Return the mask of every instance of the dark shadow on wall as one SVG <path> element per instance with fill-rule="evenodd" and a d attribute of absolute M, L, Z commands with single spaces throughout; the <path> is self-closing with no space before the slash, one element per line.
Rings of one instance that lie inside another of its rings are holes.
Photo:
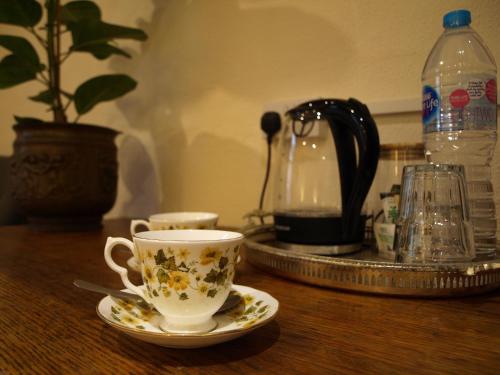
<path fill-rule="evenodd" d="M 206 131 L 200 134 L 191 141 L 189 147 L 179 155 L 182 162 L 182 167 L 179 174 L 170 176 L 176 183 L 165 187 L 165 191 L 175 192 L 180 199 L 169 204 L 169 208 L 176 210 L 188 209 L 192 210 L 213 211 L 217 212 L 222 206 L 229 207 L 234 211 L 236 216 L 230 219 L 234 222 L 241 219 L 248 209 L 248 202 L 242 202 L 241 197 L 254 195 L 255 199 L 250 203 L 252 208 L 258 208 L 258 191 L 253 190 L 255 181 L 250 180 L 247 172 L 256 167 L 257 162 L 254 150 L 228 138 L 217 136 Z M 181 171 L 197 171 L 188 176 Z M 207 199 L 207 192 L 213 192 L 209 194 L 212 199 Z"/>
<path fill-rule="evenodd" d="M 161 199 L 157 177 L 153 162 L 144 144 L 136 137 L 129 134 L 125 134 L 121 142 L 118 154 L 120 162 L 120 174 L 130 195 L 129 199 L 123 203 L 123 216 L 132 217 L 146 217 L 158 211 Z"/>
<path fill-rule="evenodd" d="M 221 88 L 239 97 L 254 99 L 258 102 L 266 96 L 266 87 L 243 85 L 245 81 L 271 82 L 277 99 L 289 98 L 290 89 L 300 93 L 303 87 L 330 81 L 332 85 L 354 79 L 347 73 L 337 74 L 354 59 L 352 46 L 343 34 L 323 18 L 289 6 L 241 8 L 238 1 L 175 1 L 153 0 L 154 9 L 151 21 L 138 20 L 137 24 L 149 34 L 149 40 L 141 46 L 141 54 L 134 53 L 133 59 L 114 58 L 111 63 L 111 69 L 132 74 L 140 82 L 137 91 L 119 101 L 119 107 L 129 119 L 132 126 L 138 128 L 165 127 L 181 127 L 181 115 L 185 106 L 194 103 L 215 88 Z M 331 71 L 331 76 L 326 77 L 317 73 Z M 304 32 L 304 28 L 313 29 L 314 33 Z M 331 49 L 338 50 L 339 54 L 331 54 Z"/>
<path fill-rule="evenodd" d="M 196 144 L 188 142 L 184 114 L 215 90 L 221 90 L 229 95 L 263 105 L 270 98 L 267 85 L 272 85 L 273 100 L 287 99 L 301 92 L 315 92 L 314 87 L 327 80 L 334 86 L 352 78 L 345 69 L 355 58 L 350 40 L 324 18 L 278 2 L 272 7 L 263 2 L 254 3 L 246 1 L 175 1 L 153 0 L 154 8 L 152 20 L 138 20 L 137 25 L 149 34 L 148 42 L 141 44 L 140 54 L 132 52 L 133 58 L 129 60 L 117 57 L 111 60 L 111 70 L 131 74 L 139 83 L 136 92 L 118 101 L 118 106 L 133 129 L 151 132 L 154 148 L 153 158 L 157 161 L 166 201 L 186 191 L 182 177 L 170 171 L 173 164 L 189 164 L 190 173 L 206 170 L 211 162 L 195 149 Z M 261 154 L 247 147 L 244 154 L 239 158 L 243 168 L 262 168 L 265 163 Z M 243 143 L 236 143 L 229 134 L 227 139 L 218 137 L 216 147 L 221 150 L 244 147 Z M 213 119 L 219 117 L 224 120 L 224 108 L 214 108 L 212 117 L 202 126 L 207 130 L 217 126 Z M 232 179 L 233 189 L 243 191 L 248 187 L 243 179 Z M 261 113 L 255 113 L 255 133 L 259 133 L 258 124 Z M 163 208 L 173 208 L 180 202 L 163 203 Z M 244 84 L 249 81 L 264 82 L 262 86 Z M 231 174 L 222 177 L 227 184 L 231 180 Z M 317 72 L 333 72 L 328 78 Z M 191 155 L 198 155 L 199 159 L 193 164 Z M 139 202 L 128 202 L 131 207 L 137 207 Z M 338 50 L 339 54 L 331 54 L 332 49 Z M 260 147 L 265 148 L 265 141 Z"/>

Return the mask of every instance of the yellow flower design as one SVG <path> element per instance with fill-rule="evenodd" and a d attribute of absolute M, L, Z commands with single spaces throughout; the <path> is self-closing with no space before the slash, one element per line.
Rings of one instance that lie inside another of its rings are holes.
<path fill-rule="evenodd" d="M 169 288 L 163 287 L 161 290 L 164 296 L 168 298 L 169 296 L 170 298 L 171 292 L 167 289 Z"/>
<path fill-rule="evenodd" d="M 155 315 L 152 310 L 143 310 L 140 318 L 144 321 L 148 321 Z"/>
<path fill-rule="evenodd" d="M 148 258 L 151 259 L 153 258 L 153 252 L 150 250 L 148 250 L 145 255 L 145 258 L 148 259 Z"/>
<path fill-rule="evenodd" d="M 153 277 L 154 277 L 152 270 L 148 267 L 150 266 L 144 266 L 144 274 L 143 274 L 145 279 L 149 282 L 153 281 Z"/>
<path fill-rule="evenodd" d="M 253 319 L 249 321 L 245 324 L 244 324 L 243 328 L 248 328 L 252 326 L 256 323 L 258 319 Z"/>
<path fill-rule="evenodd" d="M 189 253 L 188 249 L 180 249 L 178 255 L 178 257 L 184 260 L 188 257 L 190 253 Z"/>
<path fill-rule="evenodd" d="M 237 309 L 236 309 L 233 311 L 229 312 L 229 315 L 234 318 L 241 318 L 239 317 L 243 316 L 245 310 L 244 306 L 238 305 Z"/>
<path fill-rule="evenodd" d="M 202 294 L 206 294 L 209 288 L 209 286 L 207 284 L 203 283 L 199 288 L 199 292 Z"/>
<path fill-rule="evenodd" d="M 189 285 L 189 278 L 187 274 L 188 273 L 177 271 L 173 271 L 169 274 L 169 278 L 168 283 L 169 287 L 173 288 L 177 291 L 186 289 Z"/>
<path fill-rule="evenodd" d="M 122 318 L 123 322 L 127 323 L 131 325 L 135 325 L 138 324 L 138 320 L 130 316 L 125 316 Z"/>
<path fill-rule="evenodd" d="M 118 299 L 117 301 L 116 299 L 116 303 L 120 306 L 127 311 L 131 311 L 134 306 L 134 304 L 130 303 L 130 302 Z"/>
<path fill-rule="evenodd" d="M 244 296 L 243 297 L 243 298 L 245 302 L 245 304 L 251 304 L 253 302 L 254 298 L 252 295 L 246 295 Z"/>
<path fill-rule="evenodd" d="M 200 258 L 200 264 L 205 265 L 218 261 L 222 255 L 222 253 L 218 248 L 208 247 L 203 250 L 201 255 Z"/>

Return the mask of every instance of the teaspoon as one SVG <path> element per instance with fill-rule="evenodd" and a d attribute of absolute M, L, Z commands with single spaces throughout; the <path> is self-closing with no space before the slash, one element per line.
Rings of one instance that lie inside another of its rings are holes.
<path fill-rule="evenodd" d="M 75 280 L 73 284 L 79 288 L 100 293 L 109 295 L 124 300 L 133 302 L 142 308 L 153 309 L 154 307 L 141 297 L 135 294 L 121 291 L 122 290 L 113 289 L 101 286 L 87 281 L 81 280 Z M 242 299 L 241 295 L 231 292 L 221 307 L 217 310 L 216 314 L 229 310 L 238 305 Z"/>

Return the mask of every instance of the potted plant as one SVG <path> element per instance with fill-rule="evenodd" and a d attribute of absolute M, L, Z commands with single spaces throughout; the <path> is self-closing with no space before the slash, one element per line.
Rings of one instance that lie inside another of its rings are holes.
<path fill-rule="evenodd" d="M 11 172 L 14 196 L 26 213 L 29 224 L 39 229 L 58 230 L 90 229 L 100 227 L 102 215 L 111 209 L 116 199 L 117 175 L 117 150 L 114 142 L 117 132 L 108 128 L 92 125 L 75 124 L 98 103 L 115 99 L 133 90 L 137 83 L 125 74 L 108 74 L 90 78 L 71 92 L 63 88 L 61 81 L 61 66 L 67 59 L 80 53 L 88 53 L 101 60 L 117 55 L 130 58 L 130 54 L 116 46 L 115 39 L 130 39 L 144 41 L 148 36 L 140 29 L 109 24 L 102 20 L 100 8 L 91 0 L 69 1 L 62 5 L 59 0 L 45 0 L 43 4 L 35 0 L 0 0 L 0 22 L 21 27 L 39 43 L 45 52 L 46 58 L 44 63 L 29 40 L 20 36 L 0 35 L 0 45 L 10 53 L 0 61 L 0 88 L 4 89 L 32 80 L 38 80 L 44 87 L 39 93 L 35 93 L 28 99 L 47 105 L 52 113 L 52 121 L 45 121 L 31 117 L 16 116 L 14 152 L 12 159 Z M 63 51 L 61 45 L 62 38 L 70 38 L 71 46 Z M 67 112 L 72 105 L 76 111 L 76 117 L 70 122 Z"/>

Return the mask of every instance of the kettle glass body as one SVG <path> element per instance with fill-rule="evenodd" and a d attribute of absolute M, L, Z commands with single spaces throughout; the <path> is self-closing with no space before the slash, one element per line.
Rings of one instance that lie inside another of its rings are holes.
<path fill-rule="evenodd" d="M 346 101 L 335 99 L 328 99 L 305 103 L 287 112 L 287 120 L 281 134 L 278 149 L 278 167 L 275 173 L 274 200 L 274 222 L 278 241 L 301 244 L 322 245 L 337 245 L 359 243 L 363 241 L 365 217 L 360 211 L 376 170 L 379 142 L 375 125 L 366 107 L 353 99 Z"/>

